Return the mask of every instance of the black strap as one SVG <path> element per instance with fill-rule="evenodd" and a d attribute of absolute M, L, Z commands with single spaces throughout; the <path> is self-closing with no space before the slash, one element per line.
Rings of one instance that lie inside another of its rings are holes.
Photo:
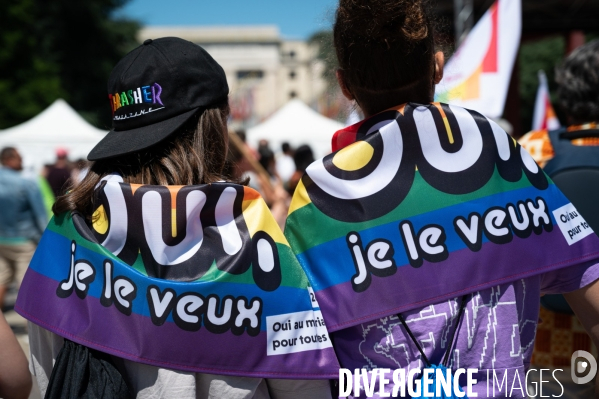
<path fill-rule="evenodd" d="M 462 296 L 455 327 L 452 332 L 451 336 L 449 340 L 449 346 L 446 351 L 445 355 L 442 361 L 442 365 L 446 366 L 451 352 L 454 344 L 454 340 L 461 320 L 464 309 L 466 305 L 466 295 Z M 427 367 L 431 367 L 431 363 L 428 358 L 425 354 L 422 347 L 417 340 L 408 326 L 405 320 L 401 314 L 397 314 L 399 319 L 402 324 L 419 351 Z"/>
<path fill-rule="evenodd" d="M 463 312 L 465 308 L 466 304 L 466 295 L 461 297 L 461 302 L 457 318 L 455 327 L 452 333 L 450 341 L 450 345 L 447 349 L 442 364 L 446 366 L 448 365 L 449 356 L 453 349 L 455 342 L 455 337 L 461 321 Z"/>
<path fill-rule="evenodd" d="M 599 137 L 599 129 L 580 129 L 582 130 L 566 131 L 559 134 L 559 138 L 562 139 L 572 140 L 582 138 L 595 138 Z"/>

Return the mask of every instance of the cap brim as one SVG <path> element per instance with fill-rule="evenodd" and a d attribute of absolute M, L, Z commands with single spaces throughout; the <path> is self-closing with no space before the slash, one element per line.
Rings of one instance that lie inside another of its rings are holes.
<path fill-rule="evenodd" d="M 94 161 L 124 155 L 145 149 L 157 144 L 171 135 L 197 112 L 200 108 L 196 108 L 166 120 L 142 127 L 134 129 L 122 131 L 111 130 L 91 151 L 86 158 L 90 161 Z"/>

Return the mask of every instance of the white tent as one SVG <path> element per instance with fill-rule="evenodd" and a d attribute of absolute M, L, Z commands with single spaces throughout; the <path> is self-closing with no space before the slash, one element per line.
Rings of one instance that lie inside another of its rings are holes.
<path fill-rule="evenodd" d="M 23 156 L 24 166 L 28 171 L 38 172 L 44 164 L 54 162 L 56 149 L 63 148 L 69 152 L 69 159 L 74 160 L 86 157 L 95 144 L 104 137 L 106 131 L 95 128 L 86 121 L 62 99 L 58 99 L 45 110 L 33 118 L 19 125 L 0 131 L 0 147 L 13 146 L 17 148 Z"/>
<path fill-rule="evenodd" d="M 257 146 L 259 140 L 264 139 L 268 140 L 273 150 L 279 151 L 283 142 L 289 142 L 293 148 L 303 144 L 311 145 L 315 158 L 321 157 L 331 152 L 331 141 L 333 134 L 345 125 L 321 115 L 296 98 L 289 102 L 270 117 L 264 122 L 247 130 L 247 140 L 250 145 Z"/>

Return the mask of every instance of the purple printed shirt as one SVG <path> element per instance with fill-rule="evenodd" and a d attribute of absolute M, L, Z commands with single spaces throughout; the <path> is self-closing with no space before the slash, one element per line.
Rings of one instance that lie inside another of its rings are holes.
<path fill-rule="evenodd" d="M 448 368 L 476 368 L 480 371 L 476 374 L 477 383 L 473 389 L 479 398 L 526 398 L 525 372 L 530 366 L 540 305 L 539 295 L 570 292 L 588 285 L 599 278 L 599 265 L 593 261 L 482 290 L 469 295 L 456 335 L 453 353 L 449 358 Z M 376 368 L 405 369 L 406 376 L 411 368 L 424 368 L 421 354 L 405 331 L 396 315 L 387 317 L 360 324 L 332 334 L 337 355 L 343 368 L 372 370 Z M 440 364 L 449 345 L 449 339 L 457 321 L 460 297 L 401 314 L 432 364 Z M 500 393 L 498 384 L 507 372 L 507 397 L 505 384 Z M 495 383 L 495 395 L 493 389 L 493 369 L 499 381 Z M 392 392 L 393 382 L 387 385 L 386 392 Z M 378 397 L 379 387 L 377 382 L 374 397 Z M 465 377 L 460 379 L 461 386 L 465 386 Z M 363 390 L 359 397 L 366 397 Z M 391 380 L 391 375 L 385 377 Z"/>

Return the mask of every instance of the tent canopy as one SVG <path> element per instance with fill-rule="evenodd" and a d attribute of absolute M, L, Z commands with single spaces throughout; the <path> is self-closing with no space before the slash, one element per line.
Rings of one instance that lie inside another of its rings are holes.
<path fill-rule="evenodd" d="M 297 98 L 289 102 L 264 122 L 247 130 L 247 139 L 249 144 L 257 146 L 259 140 L 264 139 L 268 140 L 272 150 L 279 151 L 283 142 L 287 142 L 294 148 L 304 144 L 310 145 L 316 159 L 331 152 L 331 140 L 334 133 L 338 130 L 344 128 L 343 124 L 320 115 Z"/>
<path fill-rule="evenodd" d="M 58 99 L 45 110 L 33 118 L 19 125 L 0 131 L 0 147 L 13 146 L 19 150 L 24 160 L 25 169 L 38 172 L 44 164 L 54 163 L 56 149 L 63 148 L 69 152 L 69 159 L 74 160 L 86 157 L 95 144 L 104 137 L 106 131 L 95 128 L 86 121 L 62 99 Z"/>

